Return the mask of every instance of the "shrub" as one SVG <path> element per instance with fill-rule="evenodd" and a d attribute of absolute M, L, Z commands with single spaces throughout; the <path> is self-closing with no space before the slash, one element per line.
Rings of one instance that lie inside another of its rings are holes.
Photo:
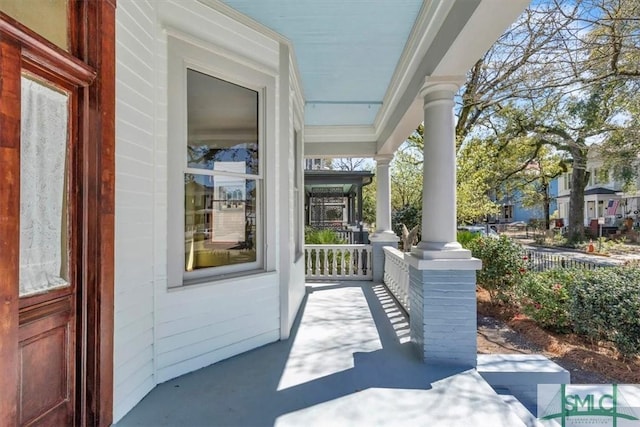
<path fill-rule="evenodd" d="M 615 267 L 588 271 L 583 271 L 576 279 L 570 290 L 571 303 L 570 308 L 570 314 L 574 329 L 578 333 L 596 340 L 606 340 L 612 342 L 621 354 L 628 356 L 640 354 L 640 267 Z"/>
<path fill-rule="evenodd" d="M 490 293 L 491 298 L 494 302 L 499 301 L 506 302 L 511 294 L 514 287 L 521 279 L 526 270 L 522 247 L 517 243 L 505 236 L 500 236 L 499 238 L 483 237 L 473 240 L 469 244 L 469 248 L 472 252 L 473 256 L 482 260 L 482 268 L 477 274 L 477 282 Z"/>
<path fill-rule="evenodd" d="M 309 252 L 309 258 L 305 260 L 305 272 L 309 267 L 309 261 L 313 274 L 320 274 L 324 275 L 333 274 L 342 274 L 343 264 L 348 268 L 351 256 L 343 251 L 338 251 L 322 249 L 311 249 Z M 315 229 L 308 226 L 305 230 L 305 244 L 337 245 L 346 243 L 346 240 L 340 237 L 338 233 L 330 229 Z M 334 273 L 334 259 L 335 258 L 336 270 Z M 325 256 L 326 258 L 326 266 L 325 263 Z"/>
<path fill-rule="evenodd" d="M 535 321 L 542 327 L 559 332 L 571 332 L 569 288 L 572 286 L 579 271 L 566 269 L 556 269 L 539 273 L 531 272 L 526 274 L 516 288 L 515 293 L 522 312 Z"/>
<path fill-rule="evenodd" d="M 461 230 L 457 231 L 457 241 L 461 244 L 463 248 L 467 248 L 468 249 L 471 242 L 481 237 L 481 233 L 476 233 L 466 230 Z"/>
<path fill-rule="evenodd" d="M 311 227 L 307 227 L 305 230 L 305 243 L 310 244 L 342 244 L 346 243 L 346 240 L 340 237 L 338 233 L 333 230 L 329 229 L 315 229 Z"/>

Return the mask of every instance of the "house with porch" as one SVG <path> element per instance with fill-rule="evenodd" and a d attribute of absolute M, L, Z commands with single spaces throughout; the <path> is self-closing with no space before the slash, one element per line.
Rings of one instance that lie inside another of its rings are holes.
<path fill-rule="evenodd" d="M 276 0 L 108 0 L 100 1 L 51 1 L 36 11 L 25 2 L 2 2 L 0 20 L 0 248 L 0 368 L 0 425 L 127 425 L 127 417 L 141 416 L 133 424 L 277 424 L 298 425 L 333 415 L 344 424 L 376 424 L 376 416 L 395 421 L 400 414 L 430 425 L 523 425 L 490 385 L 502 384 L 491 375 L 513 370 L 514 360 L 482 361 L 476 353 L 475 272 L 481 264 L 456 242 L 454 99 L 468 69 L 527 6 L 527 0 L 378 0 L 367 2 Z M 304 157 L 374 157 L 377 181 L 376 229 L 367 244 L 330 257 L 327 249 L 306 250 L 304 246 Z M 394 253 L 397 238 L 391 230 L 389 164 L 396 149 L 422 120 L 425 127 L 422 241 L 408 254 Z M 387 347 L 391 324 L 366 321 L 396 303 L 381 284 L 384 280 L 410 312 L 405 344 L 395 337 Z M 211 382 L 144 410 L 143 405 L 187 377 L 211 378 Z M 311 362 L 314 351 L 333 343 L 345 352 Z M 264 395 L 238 395 L 235 390 L 262 390 L 278 400 L 271 408 Z M 307 286 L 307 278 L 329 280 L 325 286 Z M 171 421 L 165 411 L 196 417 Z M 260 364 L 236 365 L 258 353 Z M 342 275 L 368 281 L 349 286 Z M 218 369 L 213 377 L 200 376 L 208 366 Z M 457 401 L 458 415 L 441 397 Z M 224 406 L 236 395 L 238 406 Z M 326 369 L 348 373 L 333 377 Z"/>
<path fill-rule="evenodd" d="M 593 235 L 598 235 L 599 231 L 598 219 L 602 218 L 604 222 L 603 226 L 604 234 L 612 234 L 628 220 L 633 227 L 640 227 L 640 173 L 636 178 L 635 186 L 624 192 L 623 184 L 620 180 L 616 180 L 612 171 L 606 168 L 597 146 L 593 146 L 589 151 L 586 168 L 589 174 L 588 180 L 584 193 L 584 226 L 590 228 Z M 559 215 L 564 224 L 568 223 L 570 201 L 572 172 L 571 168 L 556 179 L 558 189 L 557 200 Z M 640 169 L 640 158 L 636 163 L 636 167 Z"/>

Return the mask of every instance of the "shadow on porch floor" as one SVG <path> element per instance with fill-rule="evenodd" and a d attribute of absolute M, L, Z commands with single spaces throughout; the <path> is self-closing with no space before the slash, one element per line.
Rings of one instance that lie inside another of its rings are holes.
<path fill-rule="evenodd" d="M 290 339 L 259 348 L 159 385 L 116 425 L 120 427 L 139 426 L 379 426 L 507 426 L 511 427 L 523 425 L 475 370 L 465 371 L 445 366 L 427 366 L 419 360 L 409 341 L 409 328 L 407 318 L 383 285 L 370 282 L 314 283 L 307 285 L 307 293 Z"/>

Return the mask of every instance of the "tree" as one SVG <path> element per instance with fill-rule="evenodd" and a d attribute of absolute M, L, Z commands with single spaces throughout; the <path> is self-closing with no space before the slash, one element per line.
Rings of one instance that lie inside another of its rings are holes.
<path fill-rule="evenodd" d="M 407 141 L 397 151 L 391 164 L 390 176 L 391 186 L 392 228 L 400 236 L 403 224 L 410 230 L 421 223 L 423 174 L 422 165 L 423 161 L 422 150 L 418 148 L 409 141 Z"/>
<path fill-rule="evenodd" d="M 371 183 L 363 188 L 363 221 L 368 224 L 373 225 L 376 221 L 376 217 L 377 181 L 375 176 L 374 176 Z"/>
<path fill-rule="evenodd" d="M 550 227 L 550 218 L 551 216 L 550 207 L 552 200 L 550 192 L 550 188 L 552 181 L 567 171 L 567 162 L 559 153 L 548 153 L 548 148 L 541 153 L 537 163 L 533 163 L 531 168 L 524 171 L 522 179 L 522 203 L 524 207 L 532 208 L 542 206 L 544 226 L 547 231 Z"/>
<path fill-rule="evenodd" d="M 422 153 L 405 144 L 397 151 L 391 164 L 391 205 L 393 210 L 398 210 L 408 206 L 412 206 L 420 209 L 422 204 L 422 187 L 423 183 L 422 160 Z"/>
<path fill-rule="evenodd" d="M 370 159 L 364 158 L 337 158 L 330 161 L 331 169 L 335 170 L 350 171 L 358 171 L 371 170 L 373 166 Z"/>
<path fill-rule="evenodd" d="M 622 166 L 614 169 L 627 176 L 635 169 L 629 167 L 629 159 L 634 159 L 640 149 L 634 141 L 638 140 L 638 101 L 632 102 L 638 89 L 640 74 L 639 62 L 640 58 L 640 2 L 633 0 L 551 0 L 533 4 L 520 18 L 473 67 L 461 92 L 456 129 L 458 152 L 470 144 L 496 145 L 503 154 L 508 146 L 525 139 L 535 151 L 544 145 L 566 153 L 572 162 L 572 188 L 570 204 L 569 238 L 580 241 L 583 237 L 584 189 L 588 180 L 586 162 L 589 149 L 593 142 L 604 142 L 606 160 L 610 165 L 622 160 Z M 524 156 L 519 164 L 512 164 L 514 171 L 524 171 L 534 158 Z M 486 189 L 482 186 L 468 188 L 480 196 Z M 625 149 L 625 158 L 614 155 L 621 148 Z M 459 189 L 460 194 L 465 198 L 465 189 Z"/>

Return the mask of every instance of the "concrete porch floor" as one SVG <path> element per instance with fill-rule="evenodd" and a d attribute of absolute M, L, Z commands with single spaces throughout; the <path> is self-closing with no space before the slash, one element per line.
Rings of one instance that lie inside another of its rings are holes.
<path fill-rule="evenodd" d="M 345 283 L 307 283 L 307 293 L 290 339 L 265 346 L 218 363 L 159 385 L 115 426 L 121 427 L 138 426 L 347 426 L 470 426 L 513 427 L 525 425 L 475 370 L 462 371 L 454 367 L 426 365 L 420 361 L 409 340 L 409 330 L 407 317 L 383 285 L 370 282 Z"/>

